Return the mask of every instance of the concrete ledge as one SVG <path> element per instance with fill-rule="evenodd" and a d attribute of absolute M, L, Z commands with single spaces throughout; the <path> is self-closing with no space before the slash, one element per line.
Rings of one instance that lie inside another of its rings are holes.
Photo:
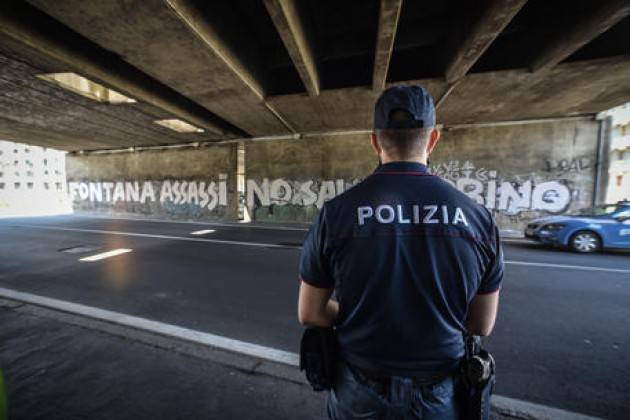
<path fill-rule="evenodd" d="M 494 410 L 502 415 L 522 419 L 566 420 L 597 420 L 598 418 L 538 404 L 535 404 L 520 400 L 496 395 L 492 397 L 492 406 Z"/>
<path fill-rule="evenodd" d="M 46 317 L 72 324 L 137 341 L 165 349 L 227 365 L 251 373 L 261 373 L 298 383 L 307 384 L 304 375 L 298 370 L 298 358 L 297 354 L 185 328 L 115 312 L 3 288 L 0 288 L 0 306 L 28 314 Z M 503 416 L 520 419 L 579 420 L 593 420 L 598 418 L 506 397 L 495 395 L 492 402 L 493 410 Z"/>

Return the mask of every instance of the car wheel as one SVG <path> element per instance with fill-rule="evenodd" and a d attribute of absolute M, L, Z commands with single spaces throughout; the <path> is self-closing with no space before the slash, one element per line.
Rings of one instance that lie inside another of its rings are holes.
<path fill-rule="evenodd" d="M 574 234 L 571 238 L 569 244 L 571 249 L 576 252 L 585 253 L 590 253 L 598 251 L 601 249 L 601 240 L 599 236 L 594 232 L 590 231 L 581 231 Z"/>

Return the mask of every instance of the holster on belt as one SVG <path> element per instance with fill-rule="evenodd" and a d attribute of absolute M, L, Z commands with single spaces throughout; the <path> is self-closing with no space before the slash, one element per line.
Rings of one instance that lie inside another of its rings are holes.
<path fill-rule="evenodd" d="M 338 346 L 335 332 L 332 327 L 328 328 L 311 327 L 306 329 L 301 339 L 300 352 L 300 369 L 305 371 L 307 380 L 311 385 L 314 391 L 322 391 L 331 389 L 334 383 L 336 373 L 338 354 Z"/>
<path fill-rule="evenodd" d="M 495 374 L 495 363 L 491 354 L 485 350 L 481 348 L 480 338 L 476 336 L 465 335 L 466 350 L 466 354 L 461 363 L 460 372 L 462 419 L 467 420 L 488 420 L 490 417 L 490 404 L 491 396 L 496 381 Z"/>

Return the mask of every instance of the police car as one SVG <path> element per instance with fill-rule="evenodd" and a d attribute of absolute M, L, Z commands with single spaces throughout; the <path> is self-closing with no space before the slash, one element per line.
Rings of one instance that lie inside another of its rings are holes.
<path fill-rule="evenodd" d="M 567 247 L 574 251 L 582 253 L 589 253 L 598 251 L 604 248 L 620 248 L 630 249 L 630 201 L 624 201 L 616 204 L 576 210 L 565 215 L 548 217 L 534 220 L 528 224 L 525 230 L 525 236 L 538 242 L 545 244 Z"/>

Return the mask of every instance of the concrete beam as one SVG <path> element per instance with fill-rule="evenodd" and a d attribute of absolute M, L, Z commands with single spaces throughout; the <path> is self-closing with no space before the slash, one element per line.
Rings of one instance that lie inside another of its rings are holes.
<path fill-rule="evenodd" d="M 265 5 L 274 24 L 289 54 L 306 89 L 310 96 L 315 96 L 319 95 L 320 87 L 320 82 L 314 50 L 311 42 L 312 38 L 300 14 L 295 0 L 265 0 Z"/>
<path fill-rule="evenodd" d="M 291 132 L 296 132 L 295 128 L 270 104 L 265 99 L 266 93 L 264 88 L 254 75 L 253 73 L 248 70 L 246 65 L 232 50 L 223 40 L 221 36 L 215 29 L 212 24 L 203 17 L 204 13 L 190 0 L 164 0 L 174 13 L 207 47 L 216 57 L 222 61 L 225 65 L 274 116 Z"/>
<path fill-rule="evenodd" d="M 246 133 L 197 104 L 130 65 L 119 57 L 110 53 L 70 30 L 24 2 L 6 1 L 0 7 L 0 32 L 22 45 L 29 47 L 42 55 L 53 59 L 67 66 L 68 70 L 101 82 L 140 101 L 146 102 L 188 122 L 223 136 L 228 135 L 242 136 Z"/>
<path fill-rule="evenodd" d="M 451 83 L 447 84 L 446 88 L 445 88 L 444 92 L 435 104 L 435 108 L 436 110 L 440 108 L 443 104 L 447 98 L 459 84 L 462 80 L 462 78 L 460 78 Z"/>
<path fill-rule="evenodd" d="M 372 89 L 376 91 L 385 89 L 386 80 L 398 25 L 399 18 L 402 7 L 402 0 L 380 0 L 379 17 L 375 51 L 372 84 Z"/>
<path fill-rule="evenodd" d="M 544 45 L 539 55 L 531 62 L 530 66 L 531 72 L 539 72 L 553 67 L 613 26 L 630 14 L 630 2 L 627 0 L 611 0 L 606 2 L 597 2 L 597 8 L 592 14 L 586 14 L 571 28 L 562 31 L 558 38 Z"/>
<path fill-rule="evenodd" d="M 448 63 L 445 74 L 445 78 L 448 83 L 453 83 L 467 74 L 470 69 L 525 4 L 528 0 L 491 0 L 464 40 L 453 53 Z"/>
<path fill-rule="evenodd" d="M 264 88 L 258 81 L 251 72 L 247 70 L 247 66 L 241 60 L 226 44 L 222 39 L 220 35 L 210 23 L 203 18 L 203 14 L 193 2 L 189 0 L 164 0 L 173 12 L 214 54 L 217 57 L 224 63 L 259 100 L 263 100 L 265 95 Z"/>

